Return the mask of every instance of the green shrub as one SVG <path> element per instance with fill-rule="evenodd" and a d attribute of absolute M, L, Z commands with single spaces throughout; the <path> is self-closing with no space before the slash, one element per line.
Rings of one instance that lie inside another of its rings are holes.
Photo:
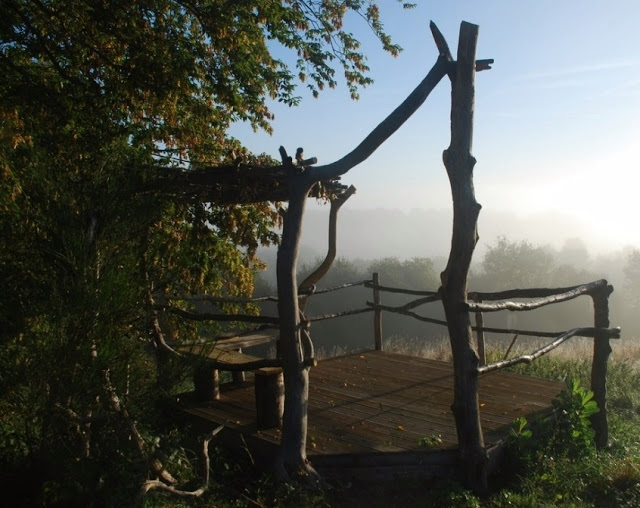
<path fill-rule="evenodd" d="M 567 382 L 567 390 L 562 391 L 557 399 L 553 400 L 553 407 L 552 434 L 550 444 L 550 449 L 558 453 L 573 456 L 580 456 L 588 454 L 594 451 L 594 440 L 595 432 L 591 425 L 590 417 L 600 411 L 597 404 L 593 399 L 594 393 L 581 386 L 579 381 L 575 379 Z"/>

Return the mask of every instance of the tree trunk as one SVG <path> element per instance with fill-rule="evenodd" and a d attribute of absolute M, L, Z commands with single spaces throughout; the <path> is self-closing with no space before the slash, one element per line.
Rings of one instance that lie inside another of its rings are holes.
<path fill-rule="evenodd" d="M 443 157 L 451 185 L 454 213 L 452 241 L 450 255 L 446 269 L 441 275 L 443 303 L 448 325 L 454 365 L 454 398 L 452 409 L 456 424 L 460 457 L 466 485 L 478 493 L 484 493 L 488 490 L 486 469 L 487 461 L 479 415 L 478 388 L 478 371 L 479 359 L 474 346 L 469 313 L 466 309 L 468 272 L 477 240 L 477 220 L 481 206 L 475 200 L 473 181 L 473 169 L 476 161 L 471 154 L 473 126 L 475 59 L 478 26 L 463 22 L 460 31 L 457 60 L 454 71 L 449 74 L 452 80 L 451 142 Z"/>

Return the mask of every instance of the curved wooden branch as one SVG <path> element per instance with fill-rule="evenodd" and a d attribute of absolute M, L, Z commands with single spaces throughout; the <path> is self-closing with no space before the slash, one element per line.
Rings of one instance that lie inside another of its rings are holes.
<path fill-rule="evenodd" d="M 377 304 L 367 301 L 366 304 L 373 310 L 380 310 L 406 315 L 412 317 L 421 321 L 436 324 L 443 326 L 447 326 L 449 324 L 447 322 L 442 320 L 421 316 L 412 311 L 406 309 L 395 307 Z"/>
<path fill-rule="evenodd" d="M 394 133 L 398 130 L 401 126 L 424 102 L 431 92 L 446 74 L 449 68 L 449 61 L 440 55 L 435 64 L 424 79 L 404 101 L 384 120 L 351 152 L 339 160 L 326 165 L 308 168 L 315 181 L 328 180 L 344 174 L 365 160 Z"/>
<path fill-rule="evenodd" d="M 152 292 L 152 284 L 148 269 L 147 255 L 145 250 L 142 256 L 142 267 L 144 274 L 146 303 L 151 309 L 151 325 L 152 337 L 154 344 L 158 350 L 170 353 L 177 356 L 181 356 L 181 354 L 168 344 L 161 326 L 159 318 L 158 311 Z"/>
<path fill-rule="evenodd" d="M 412 301 L 400 306 L 388 307 L 390 308 L 386 310 L 394 309 L 398 311 L 410 310 L 420 306 L 428 303 L 432 303 L 440 300 L 441 299 L 439 294 L 437 294 L 414 300 Z"/>
<path fill-rule="evenodd" d="M 202 452 L 204 463 L 204 485 L 197 489 L 193 490 L 184 490 L 168 484 L 159 479 L 151 480 L 146 480 L 142 485 L 139 492 L 139 496 L 142 497 L 152 490 L 159 490 L 170 493 L 178 497 L 187 498 L 199 498 L 205 493 L 209 486 L 210 480 L 210 469 L 209 446 L 210 441 L 224 428 L 224 425 L 220 425 L 208 434 L 203 441 L 203 448 Z"/>
<path fill-rule="evenodd" d="M 337 250 L 337 215 L 342 205 L 356 192 L 356 188 L 352 185 L 342 194 L 331 200 L 331 204 L 329 220 L 328 235 L 328 248 L 327 253 L 323 261 L 311 274 L 307 276 L 299 286 L 299 293 L 310 290 L 314 285 L 324 277 L 329 270 L 336 256 Z M 306 297 L 303 297 L 300 304 L 301 310 L 304 310 L 306 302 Z"/>
<path fill-rule="evenodd" d="M 136 421 L 132 418 L 124 404 L 116 392 L 110 378 L 110 370 L 106 368 L 103 372 L 104 383 L 103 388 L 108 402 L 112 410 L 123 418 L 133 436 L 135 442 L 139 453 L 147 462 L 150 468 L 165 485 L 175 485 L 177 481 L 164 467 L 159 459 L 152 457 L 144 438 L 138 428 Z"/>
<path fill-rule="evenodd" d="M 529 363 L 558 347 L 564 342 L 577 335 L 581 335 L 581 333 L 584 329 L 580 328 L 576 328 L 566 332 L 552 342 L 528 355 L 523 355 L 507 360 L 497 362 L 478 368 L 478 374 L 484 374 L 503 369 L 519 363 Z"/>

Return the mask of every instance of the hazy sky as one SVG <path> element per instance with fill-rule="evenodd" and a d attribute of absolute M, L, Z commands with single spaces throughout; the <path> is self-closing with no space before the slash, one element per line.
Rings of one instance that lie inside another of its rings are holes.
<path fill-rule="evenodd" d="M 360 101 L 350 101 L 344 85 L 313 100 L 302 87 L 303 105 L 291 109 L 274 104 L 274 135 L 256 134 L 241 126 L 233 133 L 255 152 L 265 152 L 277 157 L 280 144 L 293 154 L 298 146 L 304 147 L 306 157 L 316 156 L 320 164 L 332 162 L 351 150 L 410 93 L 436 61 L 437 51 L 428 28 L 430 19 L 439 25 L 455 57 L 460 21 L 468 21 L 480 25 L 477 58 L 495 58 L 493 69 L 476 75 L 476 109 L 473 153 L 478 161 L 474 171 L 476 195 L 484 210 L 505 211 L 524 217 L 545 213 L 551 229 L 563 213 L 592 223 L 592 237 L 585 240 L 591 245 L 598 241 L 614 242 L 613 248 L 628 244 L 640 245 L 640 229 L 638 208 L 640 123 L 640 0 L 457 0 L 437 1 L 417 0 L 417 8 L 406 12 L 392 0 L 381 0 L 385 28 L 404 49 L 398 59 L 384 54 L 361 20 L 354 17 L 347 28 L 362 40 L 375 83 L 362 91 Z M 357 186 L 357 194 L 348 202 L 349 208 L 439 209 L 451 207 L 450 189 L 440 154 L 449 144 L 450 85 L 446 77 L 412 118 L 370 158 L 343 177 L 343 182 Z"/>

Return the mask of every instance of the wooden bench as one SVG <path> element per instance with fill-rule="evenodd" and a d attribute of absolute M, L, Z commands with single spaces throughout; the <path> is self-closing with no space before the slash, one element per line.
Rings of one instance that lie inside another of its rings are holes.
<path fill-rule="evenodd" d="M 231 371 L 234 384 L 245 381 L 245 371 L 253 371 L 256 403 L 256 418 L 259 429 L 280 426 L 284 405 L 284 388 L 282 371 L 280 360 L 263 358 L 243 353 L 242 348 L 275 342 L 279 336 L 279 330 L 274 328 L 238 335 L 224 337 L 211 341 L 200 341 L 193 343 L 181 344 L 175 348 L 179 353 L 208 358 L 206 362 L 194 371 L 194 383 L 196 400 L 203 401 L 219 400 L 220 396 L 220 386 L 219 371 Z"/>

